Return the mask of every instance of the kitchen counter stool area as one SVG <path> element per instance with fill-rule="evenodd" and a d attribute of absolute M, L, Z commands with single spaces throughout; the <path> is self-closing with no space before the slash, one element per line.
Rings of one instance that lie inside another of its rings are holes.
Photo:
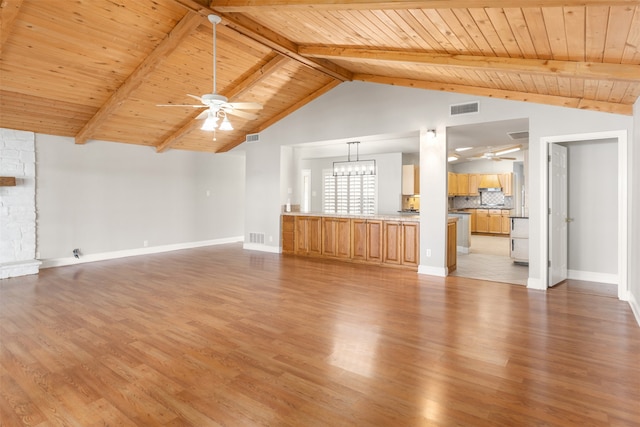
<path fill-rule="evenodd" d="M 282 253 L 303 256 L 311 256 L 329 258 L 342 261 L 366 263 L 398 268 L 417 270 L 419 263 L 419 255 L 420 225 L 418 216 L 393 215 L 369 216 L 293 213 L 281 215 Z M 450 272 L 456 269 L 456 219 L 450 219 L 448 226 L 448 247 L 447 265 Z"/>

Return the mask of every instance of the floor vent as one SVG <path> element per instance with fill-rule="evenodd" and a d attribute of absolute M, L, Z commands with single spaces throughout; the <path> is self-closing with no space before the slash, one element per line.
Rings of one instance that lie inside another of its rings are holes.
<path fill-rule="evenodd" d="M 247 134 L 246 137 L 245 142 L 250 143 L 260 142 L 259 141 L 259 134 L 257 133 L 253 133 L 255 134 Z"/>
<path fill-rule="evenodd" d="M 455 116 L 469 114 L 474 114 L 479 113 L 479 102 L 473 102 L 469 103 L 450 105 L 450 116 Z"/>
<path fill-rule="evenodd" d="M 264 244 L 265 240 L 265 234 L 263 233 L 249 233 L 249 243 Z"/>
<path fill-rule="evenodd" d="M 507 135 L 513 140 L 528 139 L 529 137 L 529 132 L 527 131 L 521 131 L 517 132 L 508 132 Z"/>

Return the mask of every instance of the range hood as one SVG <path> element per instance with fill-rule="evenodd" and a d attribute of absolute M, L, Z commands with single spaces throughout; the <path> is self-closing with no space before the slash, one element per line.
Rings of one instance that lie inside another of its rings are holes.
<path fill-rule="evenodd" d="M 501 191 L 502 189 L 498 176 L 495 174 L 482 174 L 478 187 L 478 191 L 482 191 L 486 192 L 493 191 Z"/>

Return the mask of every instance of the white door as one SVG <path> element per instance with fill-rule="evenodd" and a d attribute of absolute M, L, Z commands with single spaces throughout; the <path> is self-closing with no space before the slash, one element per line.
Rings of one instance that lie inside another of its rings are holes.
<path fill-rule="evenodd" d="M 553 286 L 567 279 L 568 273 L 567 258 L 568 260 L 568 190 L 567 167 L 567 148 L 558 144 L 550 144 L 549 187 L 549 256 L 550 264 L 548 273 L 549 277 L 549 287 Z"/>

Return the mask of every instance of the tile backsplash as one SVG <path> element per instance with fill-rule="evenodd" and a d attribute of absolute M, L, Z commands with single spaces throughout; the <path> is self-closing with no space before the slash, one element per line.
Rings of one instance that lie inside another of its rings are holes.
<path fill-rule="evenodd" d="M 487 192 L 489 193 L 484 193 L 482 201 L 480 196 L 458 196 L 449 198 L 449 207 L 453 209 L 476 208 L 481 206 L 483 201 L 485 204 L 496 205 L 504 204 L 504 209 L 511 209 L 513 206 L 513 196 L 506 196 L 501 192 Z"/>

